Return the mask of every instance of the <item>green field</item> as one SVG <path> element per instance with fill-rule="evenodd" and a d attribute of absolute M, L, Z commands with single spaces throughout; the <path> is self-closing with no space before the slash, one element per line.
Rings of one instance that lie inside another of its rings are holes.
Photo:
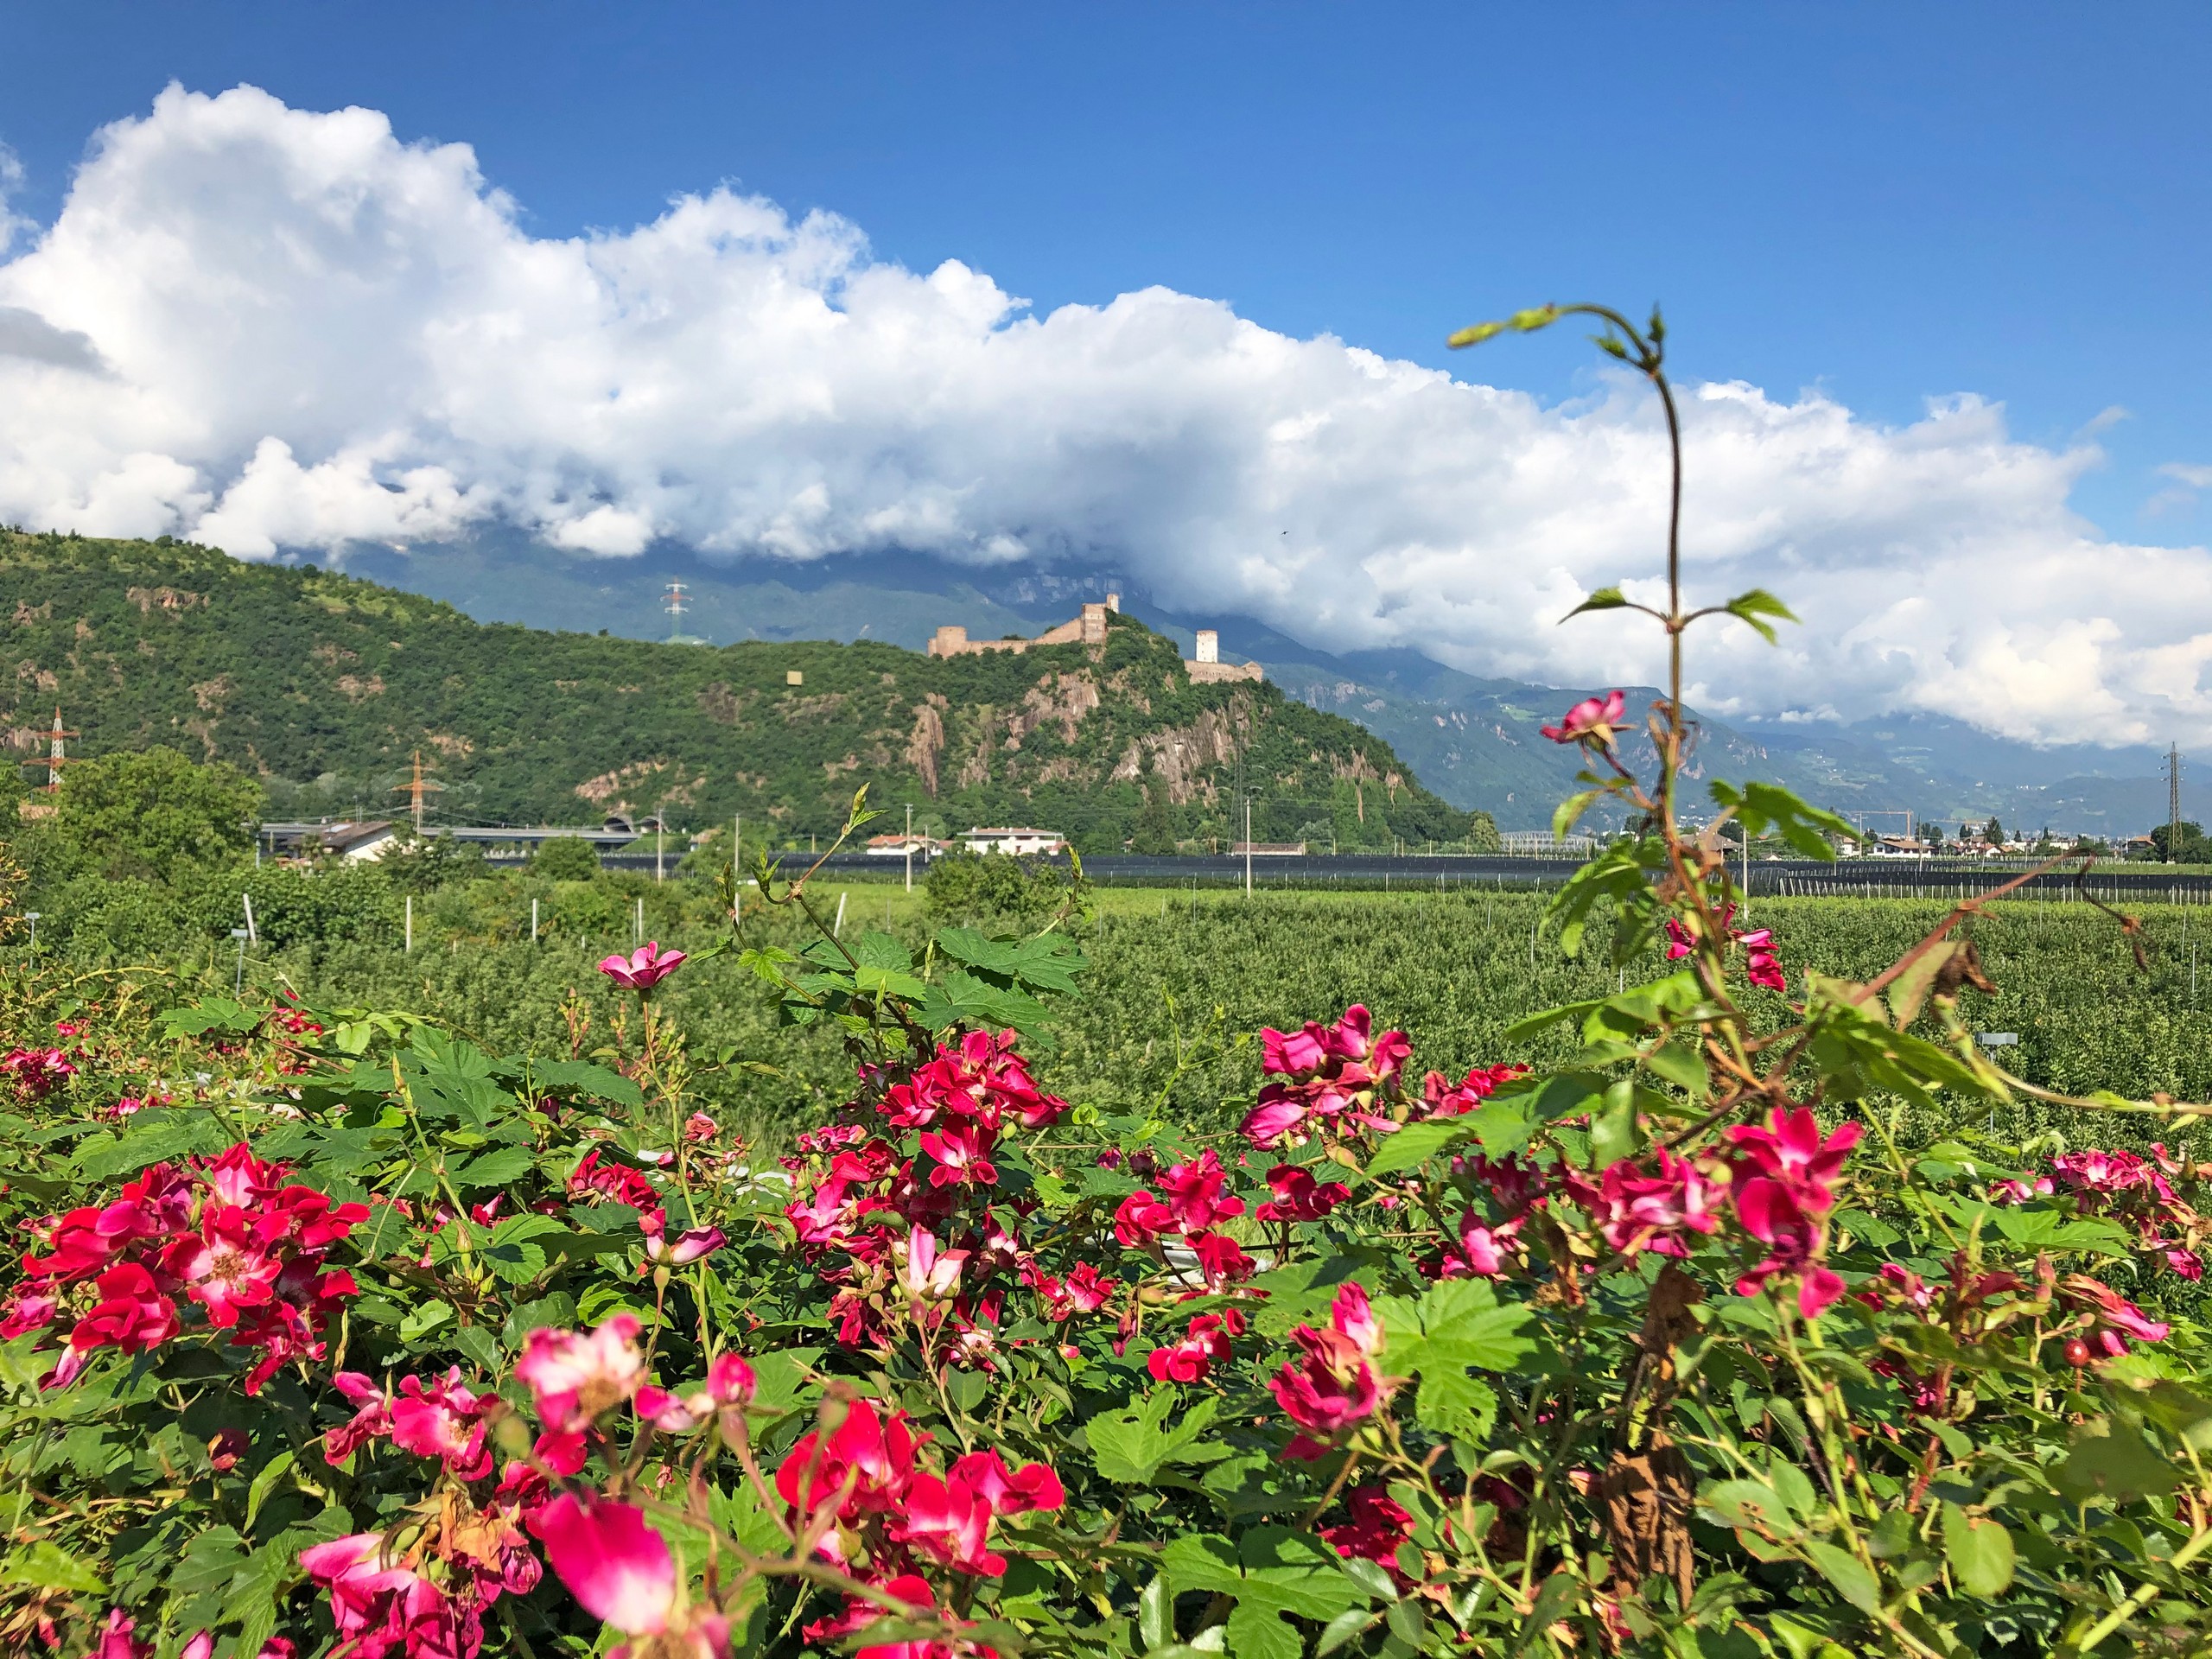
<path fill-rule="evenodd" d="M 1194 1122 L 1213 1119 L 1257 1086 L 1256 1030 L 1332 1016 L 1355 1000 L 1413 1034 L 1417 1064 L 1439 1068 L 1563 1056 L 1564 1035 L 1509 1043 L 1504 1030 L 1532 1010 L 1614 988 L 1619 976 L 1597 961 L 1562 957 L 1535 894 L 1331 894 L 1114 889 L 1095 893 L 1092 912 L 1070 927 L 1091 961 L 1084 994 L 1061 1007 L 1058 1045 L 1041 1066 L 1052 1088 L 1114 1111 L 1162 1105 Z M 2212 918 L 2202 907 L 2154 906 L 2141 912 L 2148 970 L 2140 969 L 2113 921 L 2085 905 L 1999 904 L 1974 931 L 1996 995 L 1965 994 L 1975 1029 L 2019 1034 L 1999 1058 L 2031 1082 L 2063 1091 L 2212 1097 L 2212 1046 L 2204 1039 L 2206 1003 L 2212 1003 L 2212 947 L 2195 971 L 2191 956 Z M 248 952 L 246 979 L 266 988 L 289 983 L 317 1006 L 403 1007 L 449 1021 L 495 1052 L 568 1052 L 563 1000 L 580 997 L 601 1033 L 620 1003 L 593 966 L 605 951 L 626 945 L 633 905 L 612 889 L 599 896 L 619 925 L 590 937 L 488 939 L 438 932 L 426 904 L 412 955 L 380 944 L 344 942 Z M 775 995 L 731 956 L 679 973 L 663 993 L 703 1060 L 728 1060 L 709 1086 L 726 1106 L 771 1136 L 841 1099 L 847 1071 L 826 1033 L 777 1028 Z M 1877 971 L 1946 912 L 1932 902 L 1777 899 L 1757 902 L 1754 923 L 1775 929 L 1796 987 L 1801 969 L 1860 978 Z M 925 932 L 923 892 L 866 881 L 824 886 L 810 895 L 826 918 L 844 905 L 844 933 L 880 929 L 918 946 Z M 2152 1124 L 2025 1103 L 1996 1115 L 1996 1129 L 2013 1140 L 2056 1126 L 2075 1139 L 2143 1143 L 2162 1133 Z M 704 895 L 688 881 L 648 891 L 648 931 L 694 948 L 715 938 Z M 798 920 L 749 898 L 746 944 L 797 943 Z M 519 876 L 513 886 L 468 884 L 478 920 L 502 892 L 513 931 L 527 931 L 528 904 Z M 238 964 L 232 948 L 216 945 L 191 959 L 187 978 L 227 993 Z M 1626 977 L 1651 976 L 1656 955 Z M 1951 1126 L 1914 1124 L 1927 1139 Z"/>

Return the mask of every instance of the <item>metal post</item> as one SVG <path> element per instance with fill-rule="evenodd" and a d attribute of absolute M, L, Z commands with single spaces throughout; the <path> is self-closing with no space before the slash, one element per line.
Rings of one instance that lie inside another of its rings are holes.
<path fill-rule="evenodd" d="M 251 904 L 250 893 L 242 893 L 246 935 L 249 942 L 257 944 L 257 933 Z"/>
<path fill-rule="evenodd" d="M 662 883 L 664 880 L 664 823 L 657 814 L 656 822 L 656 883 Z"/>
<path fill-rule="evenodd" d="M 234 975 L 234 998 L 242 995 L 243 962 L 248 940 L 248 931 L 243 928 L 235 928 L 230 931 L 232 938 L 238 941 L 237 962 Z"/>
<path fill-rule="evenodd" d="M 1248 794 L 1243 802 L 1245 867 L 1245 890 L 1248 899 L 1252 896 L 1252 860 L 1253 856 L 1250 802 Z"/>
<path fill-rule="evenodd" d="M 913 850 L 912 824 L 912 804 L 908 804 L 906 810 L 905 878 L 905 891 L 911 893 L 912 887 L 912 857 Z"/>
<path fill-rule="evenodd" d="M 539 939 L 539 899 L 534 897 L 531 900 L 531 940 L 534 944 Z"/>
<path fill-rule="evenodd" d="M 643 944 L 643 904 L 641 896 L 636 902 L 633 944 Z"/>
<path fill-rule="evenodd" d="M 742 879 L 741 840 L 742 814 L 734 816 L 733 861 L 733 923 L 741 919 L 741 882 Z"/>
<path fill-rule="evenodd" d="M 412 895 L 408 895 L 404 902 L 404 951 L 411 954 L 412 940 Z"/>
<path fill-rule="evenodd" d="M 28 912 L 25 916 L 30 925 L 28 950 L 35 953 L 35 944 L 36 925 L 42 912 Z"/>

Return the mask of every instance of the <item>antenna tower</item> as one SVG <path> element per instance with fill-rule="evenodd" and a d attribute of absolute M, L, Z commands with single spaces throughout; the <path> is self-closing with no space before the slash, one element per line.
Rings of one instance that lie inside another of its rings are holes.
<path fill-rule="evenodd" d="M 393 792 L 407 794 L 410 798 L 410 807 L 416 830 L 419 835 L 423 828 L 427 794 L 443 791 L 444 785 L 425 777 L 420 752 L 417 748 L 413 753 L 410 781 L 393 786 Z"/>
<path fill-rule="evenodd" d="M 2166 862 L 2177 862 L 2178 849 L 2178 832 L 2181 817 L 2180 786 L 2182 762 L 2177 745 L 2171 744 L 2167 762 L 2169 803 L 2169 837 L 2166 846 Z"/>
<path fill-rule="evenodd" d="M 685 602 L 685 584 L 679 581 L 671 581 L 667 585 L 664 608 L 671 619 L 671 642 L 677 641 L 681 635 L 680 619 L 688 607 Z"/>

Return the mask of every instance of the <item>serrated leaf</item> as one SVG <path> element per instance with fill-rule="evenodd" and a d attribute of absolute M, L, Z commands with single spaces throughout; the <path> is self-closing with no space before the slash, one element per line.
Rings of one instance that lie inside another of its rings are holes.
<path fill-rule="evenodd" d="M 449 1176 L 457 1188 L 504 1187 L 532 1170 L 535 1161 L 533 1153 L 525 1147 L 499 1147 L 479 1156 Z"/>
<path fill-rule="evenodd" d="M 283 1450 L 257 1473 L 249 1486 L 245 1524 L 250 1530 L 270 1490 L 294 1465 L 294 1452 L 289 1449 Z"/>
<path fill-rule="evenodd" d="M 1173 1389 L 1160 1389 L 1128 1409 L 1092 1418 L 1084 1427 L 1084 1437 L 1092 1450 L 1096 1467 L 1101 1477 L 1121 1484 L 1151 1484 L 1172 1464 L 1209 1464 L 1233 1455 L 1233 1448 L 1217 1443 L 1200 1443 L 1219 1408 L 1217 1396 L 1199 1397 L 1171 1428 L 1166 1426 L 1178 1407 L 1178 1395 Z"/>
<path fill-rule="evenodd" d="M 1522 1653 L 1561 1618 L 1573 1599 L 1580 1581 L 1574 1573 L 1557 1570 L 1546 1579 L 1527 1619 L 1523 1621 L 1506 1651 L 1510 1659 Z"/>
<path fill-rule="evenodd" d="M 1765 590 L 1755 588 L 1728 601 L 1723 607 L 1726 613 L 1751 626 L 1770 644 L 1777 643 L 1777 632 L 1766 619 L 1770 617 L 1795 623 L 1799 620 L 1781 601 Z"/>
<path fill-rule="evenodd" d="M 1802 1547 L 1814 1565 L 1850 1605 L 1870 1615 L 1878 1613 L 1882 1605 L 1879 1581 L 1865 1564 L 1842 1548 L 1821 1541 L 1809 1541 Z"/>
<path fill-rule="evenodd" d="M 1173 1635 L 1172 1597 L 1168 1575 L 1164 1571 L 1154 1575 L 1141 1592 L 1138 1600 L 1138 1625 L 1140 1636 L 1147 1649 L 1158 1649 L 1169 1641 Z"/>
<path fill-rule="evenodd" d="M 226 1587 L 245 1560 L 239 1533 L 231 1527 L 219 1525 L 197 1531 L 188 1540 L 168 1578 L 170 1587 L 181 1594 L 191 1594 Z"/>
<path fill-rule="evenodd" d="M 1552 836 L 1555 841 L 1563 840 L 1583 814 L 1593 804 L 1610 791 L 1601 789 L 1589 789 L 1566 798 L 1555 810 L 1552 822 Z"/>
<path fill-rule="evenodd" d="M 1371 1627 L 1381 1616 L 1377 1613 L 1352 1609 L 1337 1616 L 1324 1629 L 1318 1639 L 1315 1649 L 1315 1659 L 1323 1659 Z"/>
<path fill-rule="evenodd" d="M 2011 1586 L 2015 1569 L 2015 1550 L 2010 1534 L 2001 1523 L 1987 1517 L 1972 1517 L 1956 1503 L 1945 1502 L 1942 1519 L 1946 1557 L 1958 1586 L 1969 1595 L 1986 1599 L 2000 1596 Z"/>
<path fill-rule="evenodd" d="M 104 1593 L 107 1585 L 93 1569 L 48 1540 L 38 1540 L 13 1550 L 0 1563 L 0 1584 L 87 1594 Z"/>
<path fill-rule="evenodd" d="M 1371 1179 L 1421 1166 L 1451 1147 L 1470 1140 L 1475 1132 L 1471 1114 L 1408 1123 L 1384 1139 L 1368 1161 L 1365 1173 Z"/>
<path fill-rule="evenodd" d="M 1594 590 L 1581 602 L 1567 613 L 1564 620 L 1586 612 L 1594 612 L 1628 607 L 1630 602 L 1618 587 L 1605 587 Z"/>

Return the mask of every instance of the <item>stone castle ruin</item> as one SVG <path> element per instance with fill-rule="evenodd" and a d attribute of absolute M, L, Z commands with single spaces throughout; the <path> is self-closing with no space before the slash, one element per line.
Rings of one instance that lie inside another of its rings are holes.
<path fill-rule="evenodd" d="M 1033 646 L 1070 644 L 1103 645 L 1106 640 L 1108 615 L 1120 611 L 1120 594 L 1109 592 L 1103 601 L 1084 602 L 1079 615 L 1032 639 L 970 639 L 963 625 L 939 625 L 925 649 L 929 656 L 946 658 L 995 652 L 1022 653 Z M 1206 628 L 1196 633 L 1195 657 L 1183 663 L 1192 682 L 1200 683 L 1262 680 L 1263 673 L 1260 664 L 1226 664 L 1219 660 L 1218 631 Z"/>

